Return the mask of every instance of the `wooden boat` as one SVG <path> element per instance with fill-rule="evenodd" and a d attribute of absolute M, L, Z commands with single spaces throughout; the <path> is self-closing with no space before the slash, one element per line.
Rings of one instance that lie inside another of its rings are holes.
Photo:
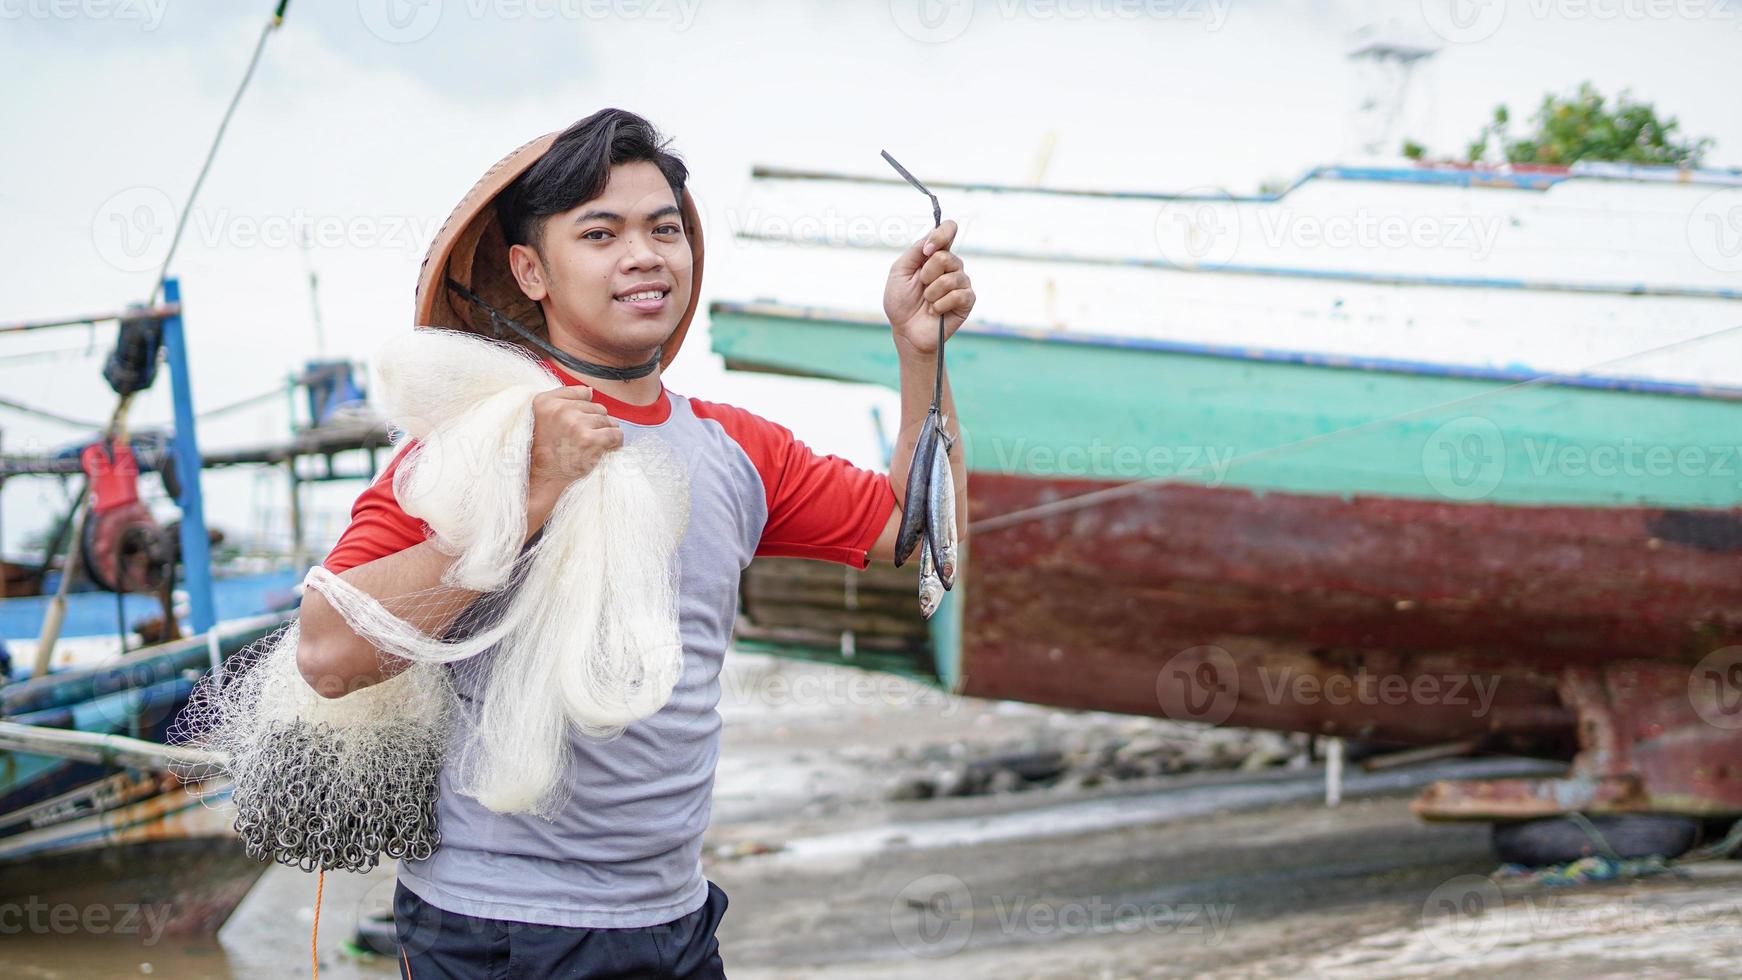
<path fill-rule="evenodd" d="M 217 808 L 227 796 L 224 786 L 186 785 L 168 770 L 177 751 L 164 743 L 198 676 L 217 658 L 235 653 L 283 624 L 285 614 L 270 614 L 221 624 L 212 643 L 205 636 L 141 650 L 106 665 L 60 671 L 0 689 L 0 901 L 153 910 L 152 926 L 168 936 L 210 935 L 221 926 L 267 867 L 245 856 L 230 826 L 230 815 Z"/>
<path fill-rule="evenodd" d="M 50 668 L 57 671 L 106 664 L 121 655 L 124 638 L 127 651 L 137 650 L 158 641 L 153 628 L 160 622 L 161 610 L 158 596 L 132 593 L 121 596 L 95 590 L 71 592 L 65 598 L 62 634 L 56 644 Z M 214 612 L 220 622 L 242 619 L 285 604 L 292 598 L 301 578 L 293 569 L 285 568 L 213 579 Z M 22 679 L 31 668 L 38 645 L 37 637 L 53 592 L 52 578 L 49 595 L 29 595 L 0 600 L 0 638 L 4 638 L 14 664 L 14 679 Z M 178 596 L 176 606 L 186 620 L 186 601 Z"/>
<path fill-rule="evenodd" d="M 1422 743 L 1464 740 L 1575 760 L 1566 779 L 1438 785 L 1417 802 L 1426 817 L 1496 819 L 1589 811 L 1742 814 L 1742 457 L 1742 299 L 1716 217 L 1742 195 L 1742 173 L 1600 166 L 1514 170 L 1397 166 L 1320 168 L 1280 195 L 1124 193 L 930 182 L 956 220 L 982 303 L 947 348 L 948 373 L 965 430 L 972 528 L 967 570 L 907 663 L 965 694 L 1222 723 Z M 738 217 L 744 299 L 712 304 L 712 345 L 731 368 L 895 386 L 895 357 L 880 312 L 838 301 L 881 277 L 894 253 L 930 226 L 928 209 L 901 180 L 760 169 Z M 756 632 L 754 575 L 745 583 L 748 627 Z M 823 636 L 808 641 L 813 654 L 839 656 Z"/>
<path fill-rule="evenodd" d="M 184 783 L 173 774 L 178 763 L 208 761 L 196 750 L 166 744 L 173 724 L 200 675 L 287 621 L 288 592 L 301 577 L 298 567 L 215 580 L 203 512 L 200 472 L 212 465 L 287 465 L 291 475 L 294 537 L 301 538 L 294 488 L 299 480 L 355 478 L 334 469 L 333 456 L 355 449 L 371 455 L 388 441 L 380 421 L 339 410 L 346 400 L 326 396 L 350 387 L 348 366 L 317 362 L 305 373 L 314 423 L 285 442 L 201 455 L 182 330 L 179 283 L 165 281 L 163 308 L 9 326 L 0 332 L 47 329 L 107 320 L 158 323 L 175 406 L 175 431 L 159 444 L 139 450 L 116 443 L 105 470 L 85 470 L 85 452 L 0 457 L 0 483 L 28 476 L 83 474 L 93 489 L 95 530 L 68 538 L 86 542 L 86 571 L 125 533 L 150 540 L 151 553 L 182 569 L 180 592 L 166 579 L 149 595 L 110 592 L 119 563 L 88 575 L 98 591 L 0 598 L 0 639 L 10 641 L 11 678 L 0 678 L 0 900 L 153 910 L 157 935 L 209 935 L 217 930 L 267 867 L 245 856 L 222 808 L 227 786 Z M 181 512 L 178 531 L 162 530 L 136 502 L 138 473 L 171 469 L 165 485 Z M 174 634 L 193 638 L 149 645 L 133 624 L 151 614 L 175 620 Z M 298 472 L 295 461 L 308 455 L 326 460 L 324 472 Z M 57 644 L 39 649 L 37 636 L 57 637 Z M 123 501 L 105 510 L 105 496 Z"/>

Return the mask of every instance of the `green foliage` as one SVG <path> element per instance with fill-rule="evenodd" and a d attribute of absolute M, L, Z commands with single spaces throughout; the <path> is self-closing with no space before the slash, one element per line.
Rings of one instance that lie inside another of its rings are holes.
<path fill-rule="evenodd" d="M 1712 144 L 1712 139 L 1683 140 L 1678 133 L 1679 123 L 1673 116 L 1660 118 L 1652 104 L 1633 100 L 1625 89 L 1611 104 L 1587 81 L 1568 99 L 1547 94 L 1531 119 L 1536 131 L 1516 139 L 1510 134 L 1510 113 L 1504 105 L 1495 108 L 1493 118 L 1468 147 L 1468 161 L 1478 162 L 1489 156 L 1490 147 L 1498 147 L 1508 162 L 1565 165 L 1585 160 L 1696 167 Z"/>

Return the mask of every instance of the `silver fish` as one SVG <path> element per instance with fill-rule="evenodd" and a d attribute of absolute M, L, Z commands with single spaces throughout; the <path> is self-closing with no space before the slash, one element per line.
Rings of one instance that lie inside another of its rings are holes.
<path fill-rule="evenodd" d="M 908 477 L 903 515 L 899 525 L 897 546 L 893 564 L 899 568 L 910 556 L 921 538 L 925 536 L 927 485 L 931 471 L 929 462 L 933 454 L 933 445 L 941 432 L 943 419 L 935 406 L 927 413 L 917 439 Z"/>
<path fill-rule="evenodd" d="M 941 427 L 934 445 L 926 496 L 926 535 L 931 548 L 942 587 L 947 590 L 952 588 L 957 566 L 957 542 L 956 507 L 952 469 L 948 454 L 955 443 L 942 432 Z"/>
<path fill-rule="evenodd" d="M 937 569 L 931 550 L 929 540 L 922 538 L 920 546 L 920 578 L 918 594 L 922 616 L 928 620 L 935 613 L 941 604 L 945 589 L 937 574 Z"/>

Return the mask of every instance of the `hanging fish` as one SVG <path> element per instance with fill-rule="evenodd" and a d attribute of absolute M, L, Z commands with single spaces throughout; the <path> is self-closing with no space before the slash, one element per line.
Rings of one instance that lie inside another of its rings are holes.
<path fill-rule="evenodd" d="M 925 498 L 927 541 L 943 590 L 952 589 L 957 565 L 957 542 L 956 509 L 953 474 L 948 454 L 954 443 L 940 425 L 930 461 L 927 493 Z"/>
<path fill-rule="evenodd" d="M 927 517 L 926 503 L 931 473 L 929 462 L 941 423 L 941 417 L 935 406 L 924 419 L 907 478 L 907 490 L 894 558 L 894 565 L 899 568 L 910 556 L 926 532 L 925 524 Z"/>
<path fill-rule="evenodd" d="M 946 588 L 938 576 L 929 540 L 921 540 L 920 577 L 918 592 L 922 616 L 928 620 L 939 609 Z"/>
<path fill-rule="evenodd" d="M 938 316 L 938 346 L 933 398 L 919 434 L 908 475 L 903 515 L 899 527 L 894 563 L 899 568 L 917 545 L 921 548 L 920 604 L 922 615 L 929 619 L 941 604 L 944 591 L 952 588 L 957 562 L 957 542 L 953 477 L 948 452 L 954 443 L 944 431 L 946 421 L 941 412 L 941 395 L 944 370 L 944 345 L 947 337 L 945 316 Z M 885 150 L 882 155 L 901 176 L 930 199 L 935 227 L 941 226 L 941 206 L 936 196 Z"/>

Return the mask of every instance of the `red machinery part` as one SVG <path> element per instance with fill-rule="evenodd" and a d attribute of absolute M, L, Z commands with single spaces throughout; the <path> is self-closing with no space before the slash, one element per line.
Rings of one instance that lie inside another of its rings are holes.
<path fill-rule="evenodd" d="M 162 531 L 138 493 L 138 465 L 130 445 L 118 438 L 108 448 L 96 442 L 81 451 L 81 463 L 90 484 L 93 503 L 79 543 L 84 570 L 94 583 L 107 591 L 146 592 L 156 589 L 162 582 L 163 564 L 153 556 Z"/>

